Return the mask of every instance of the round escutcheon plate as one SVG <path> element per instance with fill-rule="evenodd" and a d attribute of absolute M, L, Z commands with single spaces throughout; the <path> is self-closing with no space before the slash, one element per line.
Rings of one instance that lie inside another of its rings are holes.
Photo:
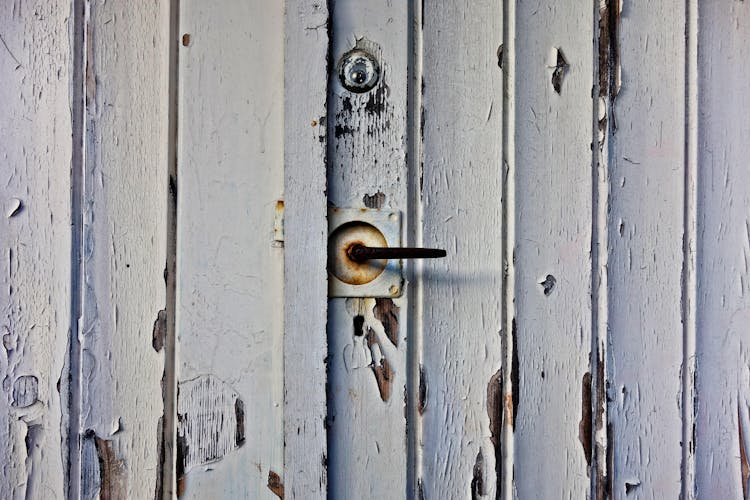
<path fill-rule="evenodd" d="M 328 248 L 328 266 L 329 272 L 342 282 L 353 285 L 362 285 L 372 281 L 382 274 L 387 264 L 387 260 L 370 260 L 363 262 L 357 262 L 349 258 L 348 251 L 350 247 L 357 244 L 372 247 L 388 247 L 385 237 L 378 229 L 371 225 L 363 222 L 354 221 L 338 226 L 329 237 Z"/>

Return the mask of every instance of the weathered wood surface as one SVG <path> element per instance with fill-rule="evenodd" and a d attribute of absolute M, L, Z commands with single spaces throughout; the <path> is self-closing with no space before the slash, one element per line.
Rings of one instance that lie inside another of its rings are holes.
<path fill-rule="evenodd" d="M 607 226 L 599 228 L 602 244 L 608 246 L 608 343 L 600 348 L 600 356 L 608 359 L 608 436 L 612 459 L 609 485 L 611 497 L 676 498 L 680 496 L 683 428 L 682 417 L 683 310 L 682 306 L 685 167 L 685 1 L 625 5 L 621 16 L 615 1 L 600 12 L 608 33 L 600 31 L 598 60 L 601 137 L 605 144 L 609 198 L 598 200 L 608 207 Z"/>
<path fill-rule="evenodd" d="M 750 119 L 747 112 L 750 107 L 750 84 L 743 66 L 750 48 L 750 4 L 738 2 L 727 3 L 698 2 L 697 33 L 696 73 L 691 83 L 697 90 L 697 168 L 693 182 L 697 183 L 696 217 L 697 231 L 696 401 L 695 447 L 696 498 L 739 498 L 748 496 L 750 425 L 748 410 L 750 406 L 750 349 L 748 334 L 750 330 L 750 171 L 747 166 L 750 156 Z"/>
<path fill-rule="evenodd" d="M 415 321 L 422 332 L 409 332 L 408 341 L 413 349 L 415 337 L 421 333 L 421 354 L 415 375 L 420 425 L 421 466 L 417 471 L 419 492 L 426 498 L 496 498 L 501 480 L 503 404 L 501 327 L 502 281 L 502 161 L 503 73 L 498 63 L 497 51 L 503 40 L 501 4 L 490 1 L 470 1 L 445 4 L 424 3 L 422 30 L 423 52 L 420 79 L 416 81 L 422 101 L 411 108 L 421 114 L 422 136 L 412 140 L 422 141 L 422 155 L 414 164 L 422 222 L 420 245 L 448 249 L 447 258 L 423 263 L 416 279 L 422 290 L 421 320 Z"/>
<path fill-rule="evenodd" d="M 381 208 L 402 211 L 402 234 L 410 224 L 407 211 L 408 170 L 406 164 L 407 132 L 408 3 L 385 0 L 358 0 L 347 2 L 335 2 L 331 15 L 331 73 L 329 81 L 328 119 L 328 201 L 332 206 L 350 208 Z M 407 329 L 408 286 L 404 286 L 402 298 L 336 298 L 329 301 L 328 324 L 328 406 L 328 464 L 329 494 L 335 498 L 399 498 L 405 494 L 407 473 L 406 421 Z M 358 94 L 347 91 L 339 81 L 336 67 L 342 55 L 356 46 L 369 51 L 380 61 L 381 74 L 379 84 L 368 93 Z"/>
<path fill-rule="evenodd" d="M 593 108 L 591 91 L 593 82 L 592 53 L 592 10 L 590 4 L 551 1 L 542 6 L 518 2 L 515 8 L 514 30 L 506 35 L 515 37 L 513 78 L 515 91 L 506 98 L 515 100 L 510 117 L 515 148 L 507 152 L 508 170 L 512 171 L 515 202 L 508 207 L 508 223 L 513 225 L 513 255 L 507 257 L 514 275 L 514 307 L 510 335 L 512 356 L 511 377 L 513 453 L 514 494 L 521 498 L 582 498 L 589 493 L 590 411 L 586 394 L 590 389 L 592 334 L 591 294 L 592 171 L 591 128 Z"/>
<path fill-rule="evenodd" d="M 153 497 L 161 486 L 161 420 L 163 416 L 162 381 L 165 357 L 160 344 L 166 299 L 164 275 L 166 260 L 168 108 L 169 104 L 168 69 L 169 4 L 165 2 L 142 4 L 137 8 L 118 2 L 85 3 L 85 24 L 72 27 L 82 31 L 85 51 L 83 173 L 81 178 L 82 212 L 83 230 L 81 254 L 81 275 L 82 315 L 80 323 L 80 359 L 72 361 L 73 377 L 80 386 L 80 408 L 71 408 L 71 418 L 79 418 L 81 446 L 80 497 L 137 498 Z"/>
<path fill-rule="evenodd" d="M 180 3 L 179 25 L 173 25 L 176 2 L 126 3 L 69 1 L 5 2 L 0 8 L 0 336 L 2 498 L 170 498 L 178 493 L 191 498 L 368 498 L 747 497 L 750 477 L 750 359 L 746 337 L 750 320 L 750 181 L 748 177 L 750 86 L 742 69 L 750 41 L 749 7 L 744 2 L 624 3 L 614 0 L 587 4 L 476 1 L 450 3 L 334 2 L 331 18 L 323 1 Z M 406 267 L 407 285 L 402 299 L 336 299 L 326 300 L 326 203 L 344 207 L 380 206 L 403 211 L 405 243 L 448 248 L 449 258 Z M 384 83 L 371 94 L 349 95 L 327 71 L 356 43 L 368 43 L 384 64 Z M 177 262 L 174 318 L 162 273 L 175 257 Z M 273 231 L 280 197 L 285 197 L 285 235 Z M 177 196 L 177 213 L 170 215 L 170 195 Z"/>
<path fill-rule="evenodd" d="M 327 338 L 327 280 L 326 271 L 327 249 L 326 149 L 327 133 L 326 123 L 328 34 L 329 14 L 326 3 L 315 0 L 287 0 L 285 4 L 284 73 L 284 193 L 285 197 L 284 300 L 284 490 L 285 498 L 300 499 L 324 498 L 327 492 L 326 387 Z"/>
<path fill-rule="evenodd" d="M 283 191 L 282 122 L 283 98 L 282 76 L 283 10 L 282 3 L 220 1 L 222 2 L 181 1 L 179 12 L 179 76 L 177 156 L 177 287 L 176 294 L 177 372 L 177 492 L 184 498 L 277 498 L 270 478 L 283 476 L 283 307 L 283 248 L 274 244 L 273 225 L 276 203 Z"/>
<path fill-rule="evenodd" d="M 51 1 L 42 3 L 1 2 L 0 11 L 0 178 L 0 336 L 0 377 L 3 393 L 0 404 L 0 498 L 64 498 L 65 471 L 61 459 L 65 460 L 66 448 L 65 380 L 63 367 L 67 357 L 68 330 L 70 326 L 71 228 L 70 198 L 71 138 L 72 127 L 69 98 L 71 48 L 67 43 L 70 8 L 68 1 Z"/>

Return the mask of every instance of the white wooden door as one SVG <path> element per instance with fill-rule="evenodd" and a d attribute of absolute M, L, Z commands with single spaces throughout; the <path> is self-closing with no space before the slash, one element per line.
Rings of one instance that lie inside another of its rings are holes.
<path fill-rule="evenodd" d="M 750 84 L 743 66 L 750 49 L 750 4 L 739 1 L 488 1 L 299 0 L 104 2 L 81 0 L 0 1 L 0 378 L 0 498 L 413 498 L 420 499 L 475 498 L 748 498 L 750 427 L 750 117 Z M 382 292 L 330 291 L 329 236 L 343 216 L 392 223 L 401 246 L 446 249 L 445 259 L 402 261 L 399 278 Z M 365 51 L 376 65 L 373 89 L 354 93 L 341 84 L 339 61 L 353 49 Z"/>
<path fill-rule="evenodd" d="M 316 389 L 313 408 L 287 397 L 285 418 L 302 418 L 286 431 L 287 493 L 297 497 L 328 494 L 332 498 L 733 498 L 746 496 L 749 473 L 745 449 L 748 381 L 743 339 L 747 332 L 748 182 L 740 136 L 750 123 L 740 112 L 746 87 L 731 61 L 747 43 L 745 4 L 600 2 L 417 2 L 407 5 L 384 1 L 330 3 L 327 17 L 319 3 L 292 2 L 287 17 L 286 67 L 327 65 L 326 80 L 287 81 L 286 108 L 287 181 L 314 182 L 315 200 L 287 197 L 286 206 L 307 221 L 305 235 L 286 232 L 287 265 L 309 269 L 324 256 L 310 252 L 310 243 L 324 244 L 323 206 L 396 210 L 404 216 L 403 239 L 408 245 L 447 248 L 445 260 L 406 264 L 401 298 L 329 298 L 327 336 L 310 340 L 306 326 L 287 339 L 285 357 L 305 362 L 285 364 L 286 394 Z M 366 94 L 352 94 L 342 87 L 336 74 L 342 55 L 355 48 L 370 50 L 382 69 L 380 83 Z M 319 267 L 316 274 L 286 275 L 287 286 L 323 276 Z M 289 316 L 299 300 L 308 305 L 312 295 L 290 297 Z M 316 133 L 303 132 L 306 123 L 326 125 Z M 316 314 L 313 326 L 319 333 L 325 319 Z"/>

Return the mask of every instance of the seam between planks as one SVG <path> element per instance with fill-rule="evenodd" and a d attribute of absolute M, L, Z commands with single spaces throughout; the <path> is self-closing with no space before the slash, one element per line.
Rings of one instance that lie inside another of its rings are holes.
<path fill-rule="evenodd" d="M 167 206 L 167 232 L 166 236 L 167 256 L 165 272 L 167 325 L 164 346 L 164 371 L 162 385 L 162 392 L 164 409 L 161 441 L 162 465 L 161 476 L 156 479 L 161 486 L 161 491 L 157 490 L 155 497 L 161 496 L 164 500 L 174 498 L 177 490 L 176 458 L 177 440 L 177 373 L 176 295 L 177 248 L 178 157 L 177 152 L 179 132 L 178 126 L 179 100 L 179 38 L 180 0 L 171 0 L 168 7 L 168 68 L 168 136 L 167 153 L 168 185 L 166 186 Z"/>
<path fill-rule="evenodd" d="M 608 89 L 601 89 L 601 71 L 610 71 L 609 66 L 602 68 L 600 58 L 600 27 L 602 13 L 600 0 L 593 0 L 592 5 L 592 30 L 596 34 L 593 38 L 592 65 L 595 70 L 593 77 L 592 108 L 592 217 L 591 248 L 592 328 L 590 363 L 592 371 L 591 398 L 592 404 L 590 422 L 592 428 L 590 448 L 591 458 L 591 498 L 605 498 L 613 478 L 609 476 L 608 458 L 611 454 L 608 431 L 608 409 L 606 394 L 600 394 L 606 388 L 608 345 L 608 291 L 608 247 L 609 164 L 610 160 L 609 143 L 612 127 L 612 103 L 602 96 L 602 91 L 608 96 Z M 602 131 L 601 119 L 606 120 L 606 125 Z M 606 82 L 610 85 L 608 75 Z"/>
<path fill-rule="evenodd" d="M 685 63 L 686 70 L 685 77 L 686 96 L 685 103 L 685 161 L 683 253 L 682 314 L 683 331 L 682 402 L 683 423 L 682 428 L 682 499 L 687 500 L 695 498 L 695 435 L 696 415 L 695 411 L 696 397 L 695 377 L 696 371 L 696 329 L 697 313 L 696 308 L 697 286 L 697 210 L 698 140 L 698 0 L 686 0 Z"/>
<path fill-rule="evenodd" d="M 79 498 L 81 491 L 81 435 L 82 355 L 80 337 L 80 329 L 83 312 L 84 277 L 83 248 L 83 206 L 85 167 L 85 82 L 84 73 L 87 61 L 86 50 L 86 29 L 88 18 L 85 0 L 73 0 L 71 4 L 70 29 L 70 40 L 72 52 L 70 94 L 70 103 L 72 127 L 71 188 L 71 242 L 70 315 L 68 363 L 68 395 L 67 445 L 63 443 L 63 449 L 68 455 L 62 458 L 68 467 L 64 478 L 65 488 L 69 498 Z M 63 407 L 63 422 L 66 415 Z"/>

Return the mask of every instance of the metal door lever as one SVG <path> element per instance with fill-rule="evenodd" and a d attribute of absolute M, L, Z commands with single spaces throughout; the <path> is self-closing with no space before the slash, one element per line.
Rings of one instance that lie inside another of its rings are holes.
<path fill-rule="evenodd" d="M 433 258 L 441 258 L 447 255 L 446 250 L 441 249 L 427 248 L 391 247 L 370 247 L 360 244 L 353 244 L 347 250 L 347 256 L 352 260 L 360 263 L 368 260 L 387 259 L 410 259 Z"/>

